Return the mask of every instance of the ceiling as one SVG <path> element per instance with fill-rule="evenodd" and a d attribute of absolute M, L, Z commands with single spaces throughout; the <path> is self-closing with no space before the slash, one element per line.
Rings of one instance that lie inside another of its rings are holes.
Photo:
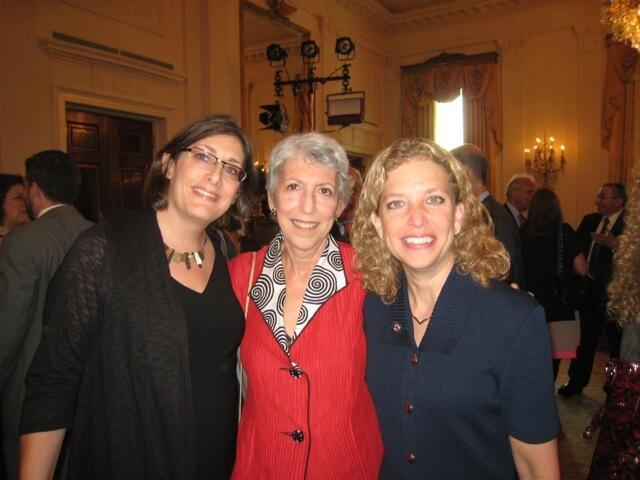
<path fill-rule="evenodd" d="M 391 13 L 406 13 L 418 9 L 426 7 L 431 7 L 437 5 L 449 3 L 451 0 L 377 0 L 375 1 Z"/>
<path fill-rule="evenodd" d="M 296 42 L 301 42 L 302 34 L 266 16 L 258 14 L 251 10 L 245 8 L 243 15 L 244 44 L 246 50 L 251 50 L 257 48 L 262 48 L 266 45 L 276 43 L 284 45 Z"/>

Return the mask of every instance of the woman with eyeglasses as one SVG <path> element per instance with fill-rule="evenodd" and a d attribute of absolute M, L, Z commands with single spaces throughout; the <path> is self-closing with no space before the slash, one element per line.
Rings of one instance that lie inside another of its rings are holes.
<path fill-rule="evenodd" d="M 250 206 L 249 189 L 253 185 L 252 150 L 249 138 L 229 116 L 209 116 L 186 127 L 163 147 L 149 169 L 145 194 L 150 209 L 117 214 L 84 233 L 73 246 L 50 285 L 42 341 L 29 372 L 21 425 L 21 478 L 52 478 L 66 432 L 68 436 L 68 460 L 63 479 L 222 479 L 230 476 L 234 461 L 237 428 L 238 388 L 236 373 L 236 352 L 244 331 L 243 312 L 232 291 L 226 261 L 216 241 L 215 226 L 224 226 L 233 218 L 243 220 Z"/>

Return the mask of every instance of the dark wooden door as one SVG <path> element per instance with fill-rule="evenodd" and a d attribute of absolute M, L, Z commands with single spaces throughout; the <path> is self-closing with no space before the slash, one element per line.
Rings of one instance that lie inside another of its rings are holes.
<path fill-rule="evenodd" d="M 113 213 L 123 210 L 142 207 L 142 192 L 145 173 L 151 162 L 153 153 L 152 122 L 69 109 L 66 113 L 67 129 L 67 151 L 81 169 L 82 183 L 76 205 L 82 214 L 90 220 L 97 221 Z"/>

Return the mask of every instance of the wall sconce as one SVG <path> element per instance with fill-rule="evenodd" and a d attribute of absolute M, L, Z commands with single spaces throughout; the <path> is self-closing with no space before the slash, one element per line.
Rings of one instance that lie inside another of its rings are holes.
<path fill-rule="evenodd" d="M 314 40 L 305 40 L 300 47 L 300 54 L 307 71 L 306 77 L 291 79 L 286 68 L 287 53 L 279 44 L 272 44 L 267 47 L 266 56 L 271 66 L 276 69 L 274 77 L 275 104 L 260 107 L 268 111 L 260 114 L 260 121 L 265 125 L 265 129 L 271 129 L 283 132 L 287 129 L 289 122 L 282 102 L 283 90 L 289 84 L 292 88 L 294 96 L 300 96 L 306 86 L 305 92 L 310 98 L 314 93 L 316 83 L 323 85 L 328 82 L 337 81 L 342 81 L 342 93 L 327 96 L 327 112 L 329 125 L 336 125 L 347 126 L 354 123 L 362 123 L 364 115 L 364 92 L 352 92 L 350 85 L 350 66 L 347 62 L 355 58 L 355 45 L 350 37 L 341 37 L 336 40 L 335 51 L 337 57 L 344 65 L 325 78 L 316 75 L 316 65 L 319 61 L 320 49 Z M 280 121 L 271 121 L 269 116 L 271 112 L 279 112 Z M 312 128 L 314 116 L 309 111 L 310 121 Z M 286 75 L 286 80 L 282 78 L 283 70 Z M 353 93 L 354 97 L 349 96 Z"/>
<path fill-rule="evenodd" d="M 560 152 L 557 156 L 554 144 L 555 140 L 553 136 L 548 137 L 544 136 L 535 138 L 535 144 L 532 149 L 524 148 L 525 158 L 525 165 L 528 170 L 541 179 L 543 186 L 549 186 L 549 182 L 554 178 L 556 173 L 560 171 L 564 171 L 564 166 L 566 162 L 564 154 L 565 149 L 565 145 L 560 145 Z"/>

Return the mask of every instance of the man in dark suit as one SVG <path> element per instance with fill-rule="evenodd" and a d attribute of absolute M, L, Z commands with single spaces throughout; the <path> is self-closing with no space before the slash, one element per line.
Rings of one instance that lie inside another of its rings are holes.
<path fill-rule="evenodd" d="M 81 180 L 79 169 L 65 152 L 54 150 L 39 152 L 26 160 L 27 202 L 30 213 L 36 220 L 29 224 L 14 228 L 5 238 L 0 253 L 0 398 L 2 409 L 3 449 L 9 480 L 18 479 L 18 426 L 24 394 L 24 383 L 27 371 L 41 337 L 43 311 L 48 284 L 57 268 L 79 233 L 91 225 L 71 204 L 76 198 Z"/>
<path fill-rule="evenodd" d="M 612 274 L 612 259 L 617 237 L 624 231 L 624 208 L 626 201 L 626 194 L 624 185 L 616 183 L 606 183 L 600 189 L 596 197 L 597 213 L 592 213 L 585 216 L 579 226 L 577 232 L 581 242 L 583 251 L 589 264 L 588 283 L 580 308 L 581 322 L 581 341 L 577 351 L 577 356 L 571 363 L 569 370 L 569 382 L 558 389 L 558 394 L 568 397 L 578 394 L 586 387 L 590 380 L 597 343 L 603 326 L 607 337 L 611 358 L 619 357 L 621 336 L 619 328 L 608 316 L 606 309 L 607 296 L 606 290 Z"/>
<path fill-rule="evenodd" d="M 506 187 L 506 201 L 504 205 L 507 210 L 510 214 L 514 223 L 520 231 L 526 221 L 523 213 L 528 210 L 533 196 L 536 190 L 535 178 L 532 175 L 524 173 L 519 173 L 512 176 Z"/>
<path fill-rule="evenodd" d="M 465 144 L 450 151 L 467 171 L 473 192 L 480 200 L 487 209 L 494 225 L 494 232 L 497 239 L 503 243 L 510 257 L 511 263 L 511 269 L 509 273 L 508 281 L 517 283 L 520 287 L 524 287 L 524 272 L 519 231 L 507 210 L 491 196 L 487 188 L 488 180 L 488 161 L 480 149 L 474 145 Z"/>

